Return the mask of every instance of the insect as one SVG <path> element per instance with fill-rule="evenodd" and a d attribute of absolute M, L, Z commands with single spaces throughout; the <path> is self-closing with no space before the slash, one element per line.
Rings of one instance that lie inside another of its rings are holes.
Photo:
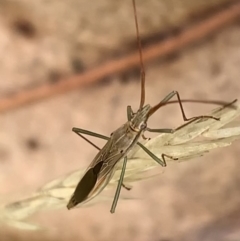
<path fill-rule="evenodd" d="M 139 33 L 135 0 L 132 0 L 133 6 L 137 40 L 139 52 L 141 71 L 140 79 L 141 83 L 141 93 L 139 109 L 134 113 L 131 106 L 127 106 L 127 122 L 113 132 L 110 137 L 108 137 L 86 130 L 74 127 L 72 130 L 89 143 L 99 150 L 98 154 L 95 157 L 86 170 L 85 173 L 79 182 L 67 206 L 68 210 L 81 203 L 87 202 L 92 199 L 104 189 L 111 179 L 116 169 L 116 165 L 120 160 L 124 158 L 122 169 L 118 184 L 110 212 L 114 213 L 116 208 L 121 189 L 122 186 L 128 189 L 123 183 L 127 162 L 127 153 L 136 145 L 140 146 L 147 154 L 163 167 L 166 167 L 166 157 L 173 159 L 177 158 L 164 154 L 159 158 L 142 144 L 138 141 L 141 137 L 145 138 L 143 134 L 146 131 L 160 133 L 173 133 L 176 129 L 152 129 L 147 126 L 148 119 L 161 107 L 167 104 L 176 95 L 182 115 L 184 121 L 191 121 L 203 118 L 211 118 L 216 120 L 220 119 L 213 116 L 198 116 L 190 118 L 186 117 L 182 104 L 179 93 L 175 91 L 170 92 L 163 100 L 153 107 L 148 104 L 145 105 L 145 72 L 144 68 L 141 44 Z M 85 134 L 107 140 L 107 141 L 102 150 L 84 136 L 81 134 Z"/>

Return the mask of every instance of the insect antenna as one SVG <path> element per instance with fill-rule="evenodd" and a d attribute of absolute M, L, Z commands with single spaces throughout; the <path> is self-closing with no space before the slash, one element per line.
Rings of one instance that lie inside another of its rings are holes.
<path fill-rule="evenodd" d="M 140 37 L 138 24 L 137 13 L 135 1 L 136 0 L 132 0 L 133 4 L 134 11 L 134 15 L 136 30 L 137 40 L 139 52 L 140 61 L 141 73 L 140 71 L 141 85 L 141 92 L 140 105 L 139 109 L 140 109 L 144 106 L 145 100 L 145 71 L 143 62 L 142 49 Z"/>

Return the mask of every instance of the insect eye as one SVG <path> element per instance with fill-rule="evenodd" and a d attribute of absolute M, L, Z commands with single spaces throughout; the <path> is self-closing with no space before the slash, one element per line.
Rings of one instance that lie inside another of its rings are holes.
<path fill-rule="evenodd" d="M 140 129 L 144 129 L 148 126 L 147 125 L 146 123 L 142 123 L 140 126 Z"/>

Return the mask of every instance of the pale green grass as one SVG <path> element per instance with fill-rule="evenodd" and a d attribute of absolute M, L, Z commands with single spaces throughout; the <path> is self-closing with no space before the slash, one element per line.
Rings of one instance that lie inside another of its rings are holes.
<path fill-rule="evenodd" d="M 217 108 L 211 114 L 216 117 L 220 117 L 221 121 L 216 121 L 212 119 L 203 119 L 195 121 L 185 126 L 177 131 L 173 134 L 161 134 L 149 141 L 145 141 L 145 146 L 151 150 L 152 152 L 160 157 L 162 153 L 168 154 L 179 159 L 178 161 L 170 160 L 166 160 L 169 164 L 174 162 L 190 160 L 196 157 L 201 156 L 213 149 L 228 146 L 240 137 L 240 124 L 232 127 L 231 123 L 240 115 L 240 104 L 235 107 Z M 33 230 L 38 229 L 38 226 L 25 222 L 26 219 L 33 214 L 42 210 L 49 210 L 61 208 L 65 208 L 68 201 L 85 170 L 78 170 L 54 180 L 44 185 L 40 189 L 21 200 L 17 200 L 13 202 L 2 204 L 0 207 L 0 222 L 2 222 L 20 229 Z M 128 154 L 128 162 L 124 182 L 126 185 L 142 179 L 149 178 L 148 170 L 159 166 L 156 162 L 151 159 L 144 151 L 137 147 Z M 117 165 L 115 174 L 105 190 L 115 189 L 118 181 L 121 170 L 122 162 Z M 108 200 L 112 200 L 113 197 L 108 196 L 103 192 L 89 202 L 78 206 L 81 207 Z M 167 167 L 161 169 L 158 169 L 166 171 Z M 230 123 L 229 127 L 225 126 Z"/>

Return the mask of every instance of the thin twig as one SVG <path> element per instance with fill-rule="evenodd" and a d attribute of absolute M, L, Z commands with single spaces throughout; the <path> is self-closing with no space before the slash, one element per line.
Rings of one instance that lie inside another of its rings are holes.
<path fill-rule="evenodd" d="M 54 84 L 45 84 L 36 88 L 19 92 L 0 99 L 0 112 L 7 111 L 14 108 L 39 100 L 59 94 L 74 90 L 85 85 L 93 83 L 107 76 L 125 71 L 139 65 L 139 54 L 138 51 L 134 52 L 134 53 L 117 60 L 113 60 L 93 69 L 89 70 L 82 74 L 76 75 L 66 79 L 64 79 Z M 224 26 L 231 23 L 236 19 L 240 17 L 240 3 L 238 2 L 223 10 L 215 14 L 209 18 L 200 22 L 185 30 L 178 35 L 153 45 L 147 48 L 143 49 L 143 60 L 147 62 L 174 52 L 190 44 L 200 40 L 216 31 Z"/>

